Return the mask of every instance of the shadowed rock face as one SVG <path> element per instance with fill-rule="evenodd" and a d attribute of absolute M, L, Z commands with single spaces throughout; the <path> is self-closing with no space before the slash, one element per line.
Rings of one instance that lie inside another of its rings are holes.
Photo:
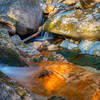
<path fill-rule="evenodd" d="M 2 21 L 8 24 L 14 25 L 16 27 L 16 31 L 21 35 L 24 35 L 29 33 L 36 32 L 41 23 L 42 17 L 42 11 L 40 5 L 40 0 L 1 0 L 0 3 L 0 21 Z"/>
<path fill-rule="evenodd" d="M 33 32 L 37 31 L 37 30 L 41 23 L 42 17 L 42 12 L 40 6 L 40 2 L 39 1 L 41 0 L 21 0 L 21 5 L 20 14 L 18 15 L 19 17 L 16 16 L 16 17 L 18 20 L 16 28 L 17 28 L 17 32 L 21 34 L 22 35 L 26 34 L 24 33 L 29 34 Z M 21 13 L 22 11 L 22 15 Z"/>

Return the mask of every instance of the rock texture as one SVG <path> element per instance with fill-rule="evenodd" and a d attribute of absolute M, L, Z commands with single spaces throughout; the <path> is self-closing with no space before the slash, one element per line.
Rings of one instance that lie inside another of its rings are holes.
<path fill-rule="evenodd" d="M 4 28 L 1 28 L 0 31 L 0 62 L 6 64 L 17 66 L 25 66 L 29 63 L 27 62 L 30 61 L 31 58 L 29 58 L 28 57 L 31 56 L 33 56 L 35 54 L 39 54 L 40 52 L 33 47 L 33 45 L 28 44 L 24 44 L 23 42 L 18 35 L 15 35 L 11 37 L 8 32 L 8 29 Z M 27 61 L 27 58 L 29 59 Z"/>
<path fill-rule="evenodd" d="M 25 66 L 26 64 L 25 63 L 21 58 L 19 54 L 16 49 L 16 48 L 11 39 L 8 33 L 8 30 L 4 28 L 5 29 L 1 28 L 0 31 L 0 62 L 3 63 L 8 64 L 9 63 L 10 65 L 14 65 L 18 66 L 16 65 L 21 66 Z"/>
<path fill-rule="evenodd" d="M 57 14 L 46 22 L 44 26 L 44 30 L 50 32 L 58 34 L 67 36 L 68 37 L 79 39 L 96 39 L 96 40 L 100 39 L 100 32 L 99 34 L 100 30 L 100 4 L 97 4 L 95 7 L 86 9 L 84 10 L 80 10 L 79 8 L 79 10 L 63 11 Z"/>
<path fill-rule="evenodd" d="M 21 35 L 29 34 L 33 32 L 36 32 L 41 23 L 42 17 L 42 11 L 40 5 L 40 0 L 16 0 L 18 1 L 14 0 L 1 0 L 0 3 L 0 23 L 3 22 L 1 23 L 5 23 L 5 24 L 10 26 L 12 30 L 13 29 L 15 31 L 14 29 L 16 29 L 17 32 Z"/>
<path fill-rule="evenodd" d="M 34 93 L 30 93 L 32 92 L 30 91 L 21 85 L 14 81 L 8 78 L 7 76 L 0 72 L 0 100 L 47 100 L 47 98 Z"/>

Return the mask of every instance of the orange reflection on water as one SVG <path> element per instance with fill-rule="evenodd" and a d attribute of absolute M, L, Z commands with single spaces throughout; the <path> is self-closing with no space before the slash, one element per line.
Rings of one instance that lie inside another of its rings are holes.
<path fill-rule="evenodd" d="M 31 87 L 30 85 L 28 86 L 32 91 L 44 96 L 60 96 L 68 98 L 68 100 L 100 100 L 100 87 L 99 89 L 100 83 L 100 74 L 95 74 L 87 71 L 70 63 L 56 62 L 44 62 L 46 63 L 41 63 L 40 66 L 41 70 L 36 74 L 36 79 L 35 77 L 33 81 L 32 79 L 29 83 L 32 83 Z M 50 73 L 47 73 L 42 75 L 41 73 L 43 73 L 43 70 L 48 70 L 46 71 Z M 37 77 L 40 76 L 42 77 Z"/>

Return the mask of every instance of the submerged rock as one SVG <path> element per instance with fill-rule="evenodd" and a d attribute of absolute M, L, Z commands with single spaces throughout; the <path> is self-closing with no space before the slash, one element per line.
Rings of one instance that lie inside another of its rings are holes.
<path fill-rule="evenodd" d="M 69 100 L 62 97 L 53 96 L 47 100 Z"/>
<path fill-rule="evenodd" d="M 16 31 L 21 35 L 29 34 L 33 32 L 36 32 L 41 23 L 42 17 L 42 11 L 40 5 L 40 0 L 16 0 L 18 1 L 14 0 L 1 0 L 0 3 L 0 24 L 1 22 L 4 23 L 12 28 L 13 26 L 14 30 L 16 27 Z"/>
<path fill-rule="evenodd" d="M 81 39 L 79 40 L 84 39 L 96 39 L 96 40 L 100 39 L 100 15 L 99 17 L 100 13 L 100 4 L 97 4 L 95 7 L 86 9 L 84 10 L 79 10 L 81 9 L 68 11 L 63 11 L 57 14 L 52 18 L 51 18 L 46 22 L 44 26 L 44 30 L 50 32 L 58 34 L 67 36 L 72 38 Z"/>

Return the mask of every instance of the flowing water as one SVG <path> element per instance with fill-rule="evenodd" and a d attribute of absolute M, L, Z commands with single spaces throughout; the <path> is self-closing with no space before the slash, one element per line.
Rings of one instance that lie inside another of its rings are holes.
<path fill-rule="evenodd" d="M 27 82 L 30 78 L 31 77 L 33 77 L 37 71 L 38 69 L 38 67 L 37 66 L 31 67 L 20 67 L 12 66 L 14 67 L 9 66 L 5 66 L 2 64 L 0 64 L 0 71 L 7 75 L 8 77 L 20 83 L 22 83 L 22 84 Z"/>
<path fill-rule="evenodd" d="M 45 32 L 43 29 L 42 32 L 41 32 L 39 37 L 32 40 L 35 41 L 40 41 L 49 40 L 53 39 L 53 35 L 51 33 Z M 42 25 L 43 25 L 45 21 L 43 16 L 42 21 Z"/>

